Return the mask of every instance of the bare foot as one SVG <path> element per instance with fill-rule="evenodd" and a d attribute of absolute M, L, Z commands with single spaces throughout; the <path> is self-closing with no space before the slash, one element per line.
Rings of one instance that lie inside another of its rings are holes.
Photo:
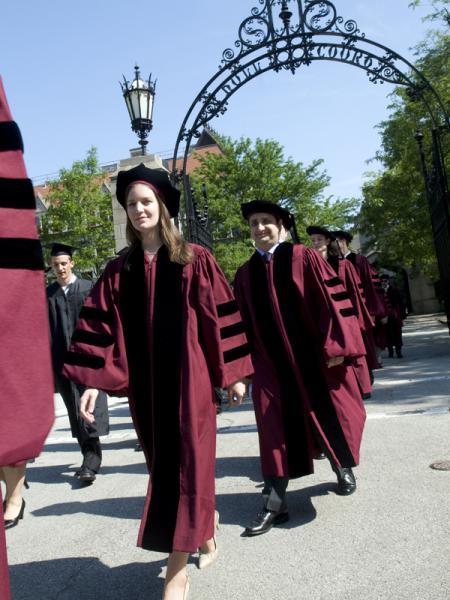
<path fill-rule="evenodd" d="M 4 520 L 12 520 L 16 518 L 19 514 L 21 510 L 22 506 L 22 498 L 19 500 L 11 500 L 13 499 L 8 500 L 4 514 Z"/>
<path fill-rule="evenodd" d="M 216 545 L 215 538 L 211 538 L 205 542 L 200 547 L 200 551 L 203 553 L 208 553 L 212 552 L 216 550 Z"/>
<path fill-rule="evenodd" d="M 189 586 L 189 577 L 184 574 L 178 574 L 169 581 L 164 587 L 163 600 L 184 600 L 187 598 L 187 594 Z"/>

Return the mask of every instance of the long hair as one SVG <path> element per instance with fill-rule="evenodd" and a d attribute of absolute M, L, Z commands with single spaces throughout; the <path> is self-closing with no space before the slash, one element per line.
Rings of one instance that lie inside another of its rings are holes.
<path fill-rule="evenodd" d="M 160 195 L 155 192 L 159 207 L 160 212 L 160 216 L 158 224 L 159 232 L 163 244 L 167 247 L 170 261 L 176 263 L 184 265 L 192 263 L 193 259 L 193 250 L 191 245 L 182 238 L 181 234 L 171 221 L 170 215 Z M 130 246 L 140 245 L 142 240 L 139 232 L 133 227 L 127 213 L 126 234 L 127 240 Z"/>

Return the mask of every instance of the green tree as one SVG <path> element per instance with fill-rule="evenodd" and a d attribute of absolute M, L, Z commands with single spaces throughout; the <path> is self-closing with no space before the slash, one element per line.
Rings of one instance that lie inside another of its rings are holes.
<path fill-rule="evenodd" d="M 423 132 L 427 159 L 430 160 L 430 132 L 433 125 L 424 105 L 419 99 L 402 88 L 398 88 L 392 93 L 391 113 L 388 119 L 379 125 L 382 140 L 381 149 L 374 158 L 381 163 L 381 171 L 371 174 L 363 188 L 363 201 L 359 221 L 359 228 L 370 237 L 367 246 L 376 247 L 384 264 L 421 269 L 432 277 L 437 277 L 437 267 L 428 203 L 426 196 L 421 163 L 415 135 L 418 128 Z M 450 36 L 444 31 L 439 31 L 431 34 L 417 49 L 417 67 L 433 85 L 445 104 L 450 98 Z M 450 151 L 450 136 L 444 128 L 442 135 L 442 145 L 448 171 Z"/>
<path fill-rule="evenodd" d="M 433 11 L 424 19 L 434 21 L 438 20 L 450 25 L 450 14 L 449 10 L 450 4 L 449 0 L 431 0 L 431 2 L 427 0 L 426 4 L 432 7 Z M 424 0 L 414 0 L 410 2 L 409 6 L 413 8 L 425 4 Z"/>
<path fill-rule="evenodd" d="M 75 162 L 70 169 L 61 169 L 57 180 L 50 182 L 50 191 L 46 199 L 48 208 L 41 220 L 40 226 L 42 243 L 48 248 L 52 242 L 60 242 L 76 247 L 75 259 L 77 270 L 96 279 L 107 259 L 114 255 L 114 242 L 111 199 L 110 194 L 103 190 L 103 184 L 106 178 L 100 169 L 95 148 L 91 148 L 84 160 Z"/>
<path fill-rule="evenodd" d="M 277 141 L 257 139 L 254 143 L 246 137 L 236 141 L 226 138 L 221 143 L 222 154 L 206 154 L 200 158 L 201 165 L 195 171 L 195 177 L 192 178 L 194 187 L 198 190 L 201 183 L 207 183 L 210 225 L 214 241 L 214 252 L 226 274 L 231 280 L 237 268 L 249 257 L 253 250 L 249 235 L 247 224 L 243 221 L 240 210 L 241 203 L 257 199 L 263 199 L 281 204 L 295 215 L 299 236 L 304 239 L 307 225 L 319 223 L 337 227 L 348 226 L 359 203 L 354 199 L 333 201 L 332 197 L 324 198 L 324 191 L 329 183 L 329 176 L 321 169 L 323 160 L 316 160 L 309 166 L 294 162 L 291 158 L 285 158 L 283 148 Z"/>

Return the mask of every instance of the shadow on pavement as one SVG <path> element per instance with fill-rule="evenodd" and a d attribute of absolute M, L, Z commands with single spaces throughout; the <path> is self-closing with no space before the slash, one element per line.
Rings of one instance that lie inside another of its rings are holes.
<path fill-rule="evenodd" d="M 134 450 L 137 442 L 137 437 L 127 438 L 120 441 L 108 442 L 108 436 L 106 436 L 101 438 L 102 446 L 104 450 L 114 450 L 112 449 L 124 450 L 128 448 Z M 64 452 L 79 451 L 79 447 L 76 441 L 71 442 L 69 436 L 67 442 L 47 443 L 44 449 L 44 453 L 51 452 Z M 55 434 L 59 435 L 59 430 L 57 430 Z M 81 461 L 81 452 L 80 454 L 80 463 Z"/>
<path fill-rule="evenodd" d="M 291 520 L 279 527 L 285 529 L 290 529 L 302 526 L 314 520 L 317 514 L 312 502 L 313 498 L 320 496 L 330 495 L 335 496 L 334 492 L 337 484 L 330 482 L 315 485 L 298 490 L 288 491 L 287 496 L 288 508 Z M 239 525 L 243 528 L 248 525 L 262 507 L 262 498 L 260 492 L 256 491 L 255 493 L 225 494 L 218 494 L 216 498 L 221 523 L 233 525 Z"/>
<path fill-rule="evenodd" d="M 123 600 L 127 598 L 135 600 L 145 600 L 161 598 L 162 594 L 164 581 L 159 576 L 166 560 L 157 561 L 149 563 L 133 563 L 111 568 L 103 564 L 97 557 L 84 557 L 82 558 L 65 558 L 10 566 L 12 597 L 16 600 L 91 600 Z"/>
<path fill-rule="evenodd" d="M 256 482 L 261 482 L 261 472 L 259 456 L 246 456 L 242 457 L 218 457 L 216 461 L 216 478 L 235 477 L 244 477 Z"/>
<path fill-rule="evenodd" d="M 74 488 L 82 487 L 75 476 L 75 472 L 79 465 L 75 466 L 71 463 L 69 464 L 46 466 L 35 466 L 27 468 L 27 478 L 32 485 L 33 482 L 42 483 L 48 483 L 52 484 L 69 483 Z M 109 475 L 119 473 L 144 475 L 148 474 L 145 462 L 140 463 L 124 465 L 102 465 L 100 474 L 97 476 L 100 478 L 104 475 Z"/>
<path fill-rule="evenodd" d="M 56 516 L 60 516 L 83 513 L 122 519 L 140 519 L 143 513 L 144 495 L 137 497 L 103 498 L 97 500 L 85 501 L 76 501 L 60 503 L 51 505 L 32 511 L 32 514 L 37 517 Z"/>

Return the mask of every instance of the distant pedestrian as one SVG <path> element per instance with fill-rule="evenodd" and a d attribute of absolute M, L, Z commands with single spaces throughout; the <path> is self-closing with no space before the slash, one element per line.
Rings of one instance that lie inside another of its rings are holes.
<path fill-rule="evenodd" d="M 262 471 L 264 479 L 263 506 L 244 533 L 249 536 L 264 534 L 273 526 L 289 520 L 286 495 L 289 480 L 314 473 L 313 461 L 319 446 L 329 458 L 338 480 L 337 493 L 347 495 L 356 491 L 356 481 L 351 467 L 358 465 L 360 446 L 365 419 L 365 412 L 355 373 L 349 362 L 365 353 L 357 320 L 348 296 L 332 268 L 313 250 L 302 245 L 280 242 L 281 225 L 289 228 L 292 219 L 288 211 L 276 204 L 262 200 L 241 204 L 242 215 L 249 223 L 251 237 L 257 249 L 248 262 L 237 270 L 234 289 L 248 333 L 255 373 L 252 379 L 252 393 L 258 430 Z"/>
<path fill-rule="evenodd" d="M 83 419 L 80 413 L 80 397 L 85 388 L 71 382 L 62 372 L 65 356 L 75 329 L 82 306 L 93 285 L 91 281 L 79 278 L 74 273 L 73 248 L 65 244 L 53 243 L 51 251 L 51 266 L 57 280 L 47 287 L 53 370 L 54 375 L 55 391 L 61 394 L 68 413 L 72 435 L 77 439 L 83 457 L 81 466 L 75 473 L 83 483 L 90 484 L 96 479 L 96 475 L 100 469 L 102 458 L 102 449 L 99 437 L 109 434 L 109 420 L 106 393 L 99 394 L 95 412 L 95 423 L 87 424 Z"/>
<path fill-rule="evenodd" d="M 202 247 L 185 242 L 170 220 L 178 214 L 180 193 L 171 183 L 165 171 L 149 169 L 142 164 L 117 175 L 117 199 L 127 213 L 127 234 L 130 245 L 128 252 L 110 262 L 87 300 L 67 358 L 65 374 L 78 383 L 89 387 L 83 395 L 81 412 L 89 423 L 93 422 L 97 389 L 104 389 L 111 395 L 128 395 L 132 416 L 150 473 L 150 481 L 139 536 L 138 544 L 145 549 L 169 554 L 163 600 L 186 600 L 189 586 L 186 567 L 189 554 L 200 549 L 199 568 L 211 564 L 217 556 L 215 529 L 217 522 L 214 486 L 215 472 L 216 408 L 214 387 L 229 387 L 229 393 L 241 399 L 246 387 L 240 380 L 253 372 L 247 341 L 237 305 L 224 275 L 210 253 Z"/>
<path fill-rule="evenodd" d="M 401 292 L 396 286 L 391 284 L 391 278 L 386 274 L 381 274 L 380 279 L 385 294 L 385 298 L 387 309 L 388 320 L 385 326 L 386 334 L 386 343 L 388 350 L 388 354 L 389 358 L 393 358 L 394 354 L 394 348 L 397 358 L 403 358 L 402 349 L 403 344 L 402 333 L 403 322 L 406 317 L 406 307 Z"/>

